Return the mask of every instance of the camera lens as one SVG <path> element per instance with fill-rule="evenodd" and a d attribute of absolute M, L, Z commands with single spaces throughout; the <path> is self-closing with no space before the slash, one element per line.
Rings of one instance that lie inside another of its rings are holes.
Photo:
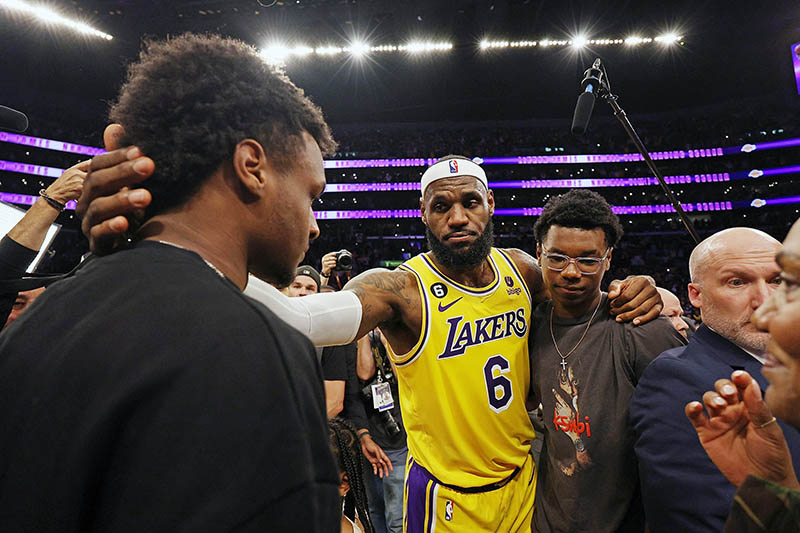
<path fill-rule="evenodd" d="M 336 265 L 335 269 L 338 271 L 345 271 L 352 270 L 353 262 L 352 254 L 344 248 L 336 254 Z"/>

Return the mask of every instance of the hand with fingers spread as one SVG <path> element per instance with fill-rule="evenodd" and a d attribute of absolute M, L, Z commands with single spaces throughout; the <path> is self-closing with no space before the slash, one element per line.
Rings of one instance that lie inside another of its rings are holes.
<path fill-rule="evenodd" d="M 368 432 L 359 434 L 361 444 L 362 454 L 372 466 L 374 475 L 381 477 L 388 477 L 390 470 L 392 473 L 394 469 L 390 460 L 383 450 L 371 437 Z"/>
<path fill-rule="evenodd" d="M 82 219 L 82 230 L 88 239 L 93 252 L 99 255 L 110 253 L 119 246 L 124 239 L 124 233 L 130 229 L 130 221 L 127 217 L 137 218 L 142 216 L 143 211 L 150 203 L 152 199 L 150 192 L 143 188 L 129 189 L 145 181 L 155 171 L 155 163 L 149 158 L 144 156 L 137 147 L 120 147 L 119 144 L 125 133 L 119 124 L 112 124 L 105 129 L 104 142 L 109 152 L 95 157 L 91 161 L 76 211 Z"/>
<path fill-rule="evenodd" d="M 610 283 L 608 293 L 611 309 L 611 314 L 616 317 L 617 322 L 627 322 L 632 321 L 634 325 L 640 325 L 651 321 L 658 317 L 663 307 L 662 299 L 658 292 L 654 279 L 648 276 L 630 276 L 624 280 L 615 280 Z"/>
<path fill-rule="evenodd" d="M 715 384 L 715 391 L 708 391 L 703 396 L 703 403 L 694 401 L 686 405 L 685 412 L 695 429 L 702 445 L 714 463 L 731 483 L 738 487 L 749 474 L 792 488 L 800 489 L 794 470 L 790 453 L 783 432 L 763 399 L 759 385 L 746 371 L 735 371 L 730 379 L 720 379 Z M 704 403 L 708 416 L 703 410 Z"/>

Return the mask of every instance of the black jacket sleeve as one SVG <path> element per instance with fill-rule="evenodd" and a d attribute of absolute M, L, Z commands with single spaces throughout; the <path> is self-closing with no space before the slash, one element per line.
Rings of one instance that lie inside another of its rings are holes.
<path fill-rule="evenodd" d="M 0 280 L 13 280 L 21 278 L 25 273 L 26 269 L 36 256 L 37 252 L 21 245 L 6 235 L 0 242 Z M 0 294 L 0 324 L 5 324 L 10 313 L 17 296 L 17 292 Z"/>

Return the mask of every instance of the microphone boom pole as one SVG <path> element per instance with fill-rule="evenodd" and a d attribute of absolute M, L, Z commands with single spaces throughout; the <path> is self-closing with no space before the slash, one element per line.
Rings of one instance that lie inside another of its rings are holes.
<path fill-rule="evenodd" d="M 608 79 L 608 75 L 598 57 L 590 69 L 586 70 L 584 81 L 584 90 L 588 82 L 593 82 L 597 85 L 591 93 L 604 100 L 609 104 L 614 112 L 614 116 L 619 120 L 628 135 L 635 145 L 650 170 L 656 177 L 661 187 L 693 240 L 698 244 L 700 239 L 691 221 L 686 214 L 681 205 L 665 181 L 662 175 L 651 158 L 647 149 L 628 118 L 626 112 L 618 105 L 618 96 L 612 93 Z M 573 119 L 573 133 L 583 133 L 587 127 L 582 123 L 576 128 L 576 120 Z M 585 124 L 587 124 L 590 117 L 586 115 Z M 591 92 L 585 91 L 580 97 Z M 602 75 L 598 75 L 598 71 L 602 71 Z M 576 108 L 576 118 L 578 113 Z"/>

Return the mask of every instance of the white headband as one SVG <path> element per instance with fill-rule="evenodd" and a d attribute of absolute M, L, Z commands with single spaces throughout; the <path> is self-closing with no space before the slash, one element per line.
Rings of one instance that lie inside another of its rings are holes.
<path fill-rule="evenodd" d="M 423 174 L 421 180 L 421 193 L 423 197 L 428 186 L 435 181 L 442 179 L 461 176 L 470 176 L 479 180 L 488 189 L 488 182 L 484 170 L 477 164 L 472 161 L 463 159 L 449 159 L 432 164 Z"/>

